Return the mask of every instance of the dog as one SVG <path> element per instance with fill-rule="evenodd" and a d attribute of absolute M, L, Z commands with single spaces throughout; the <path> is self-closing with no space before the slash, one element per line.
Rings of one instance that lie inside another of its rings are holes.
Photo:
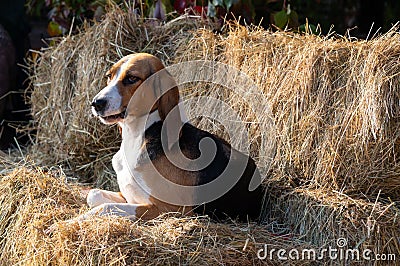
<path fill-rule="evenodd" d="M 261 184 L 261 177 L 254 160 L 234 149 L 224 140 L 208 132 L 199 129 L 187 122 L 183 110 L 180 106 L 179 91 L 174 79 L 166 70 L 160 59 L 144 52 L 125 56 L 112 66 L 106 74 L 107 86 L 94 97 L 91 106 L 94 116 L 107 125 L 118 124 L 122 135 L 121 149 L 113 156 L 112 163 L 117 175 L 120 192 L 115 192 L 91 188 L 87 196 L 87 203 L 91 210 L 80 217 L 84 219 L 97 215 L 103 216 L 112 215 L 122 216 L 134 219 L 152 219 L 163 213 L 170 212 L 178 212 L 185 215 L 200 214 L 208 215 L 217 220 L 238 219 L 245 221 L 259 219 L 264 194 Z M 212 142 L 211 146 L 204 145 L 208 141 Z M 163 93 L 162 86 L 167 88 Z M 215 154 L 209 154 L 211 149 Z M 178 163 L 172 161 L 174 157 Z M 202 160 L 197 160 L 203 156 Z"/>

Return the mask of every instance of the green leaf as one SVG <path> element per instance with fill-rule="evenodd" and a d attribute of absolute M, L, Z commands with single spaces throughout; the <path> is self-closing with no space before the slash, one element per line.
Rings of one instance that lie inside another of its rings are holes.
<path fill-rule="evenodd" d="M 223 0 L 212 0 L 212 4 L 215 6 L 213 7 L 218 6 L 223 6 Z"/>
<path fill-rule="evenodd" d="M 224 4 L 227 11 L 229 11 L 229 10 L 232 6 L 238 2 L 237 0 L 224 0 Z"/>
<path fill-rule="evenodd" d="M 210 0 L 208 4 L 207 15 L 209 17 L 215 17 L 216 15 L 216 8 L 214 4 L 213 4 Z"/>
<path fill-rule="evenodd" d="M 299 31 L 313 34 L 317 35 L 320 34 L 320 31 L 315 25 L 311 24 L 303 24 L 299 26 Z"/>
<path fill-rule="evenodd" d="M 298 23 L 298 15 L 296 11 L 292 10 L 291 11 L 290 15 L 289 13 L 289 18 L 290 22 L 294 23 L 294 25 L 295 23 L 297 27 Z"/>
<path fill-rule="evenodd" d="M 289 20 L 289 16 L 287 14 L 285 10 L 282 10 L 274 14 L 274 24 L 278 27 L 282 29 L 286 26 Z"/>
<path fill-rule="evenodd" d="M 298 15 L 296 11 L 291 10 L 291 11 L 288 15 L 288 22 L 287 27 L 291 29 L 297 29 L 299 26 L 299 20 Z"/>

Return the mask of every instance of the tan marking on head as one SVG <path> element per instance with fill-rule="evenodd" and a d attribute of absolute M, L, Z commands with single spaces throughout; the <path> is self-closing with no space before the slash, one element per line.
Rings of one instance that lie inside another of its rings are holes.
<path fill-rule="evenodd" d="M 116 75 L 118 75 L 117 85 L 119 93 L 122 98 L 121 106 L 127 107 L 131 98 L 140 85 L 149 77 L 156 72 L 164 68 L 162 62 L 156 57 L 152 55 L 144 53 L 138 53 L 129 55 L 122 58 L 110 68 L 106 75 L 109 76 L 109 82 L 115 79 Z M 135 83 L 129 82 L 129 78 L 136 79 L 138 80 Z"/>
<path fill-rule="evenodd" d="M 130 102 L 132 97 L 141 85 L 140 95 L 130 105 L 130 110 L 127 111 L 129 115 L 140 116 L 146 115 L 157 108 L 162 121 L 170 114 L 171 118 L 167 120 L 168 148 L 171 148 L 173 144 L 177 141 L 176 136 L 180 135 L 175 131 L 180 128 L 182 123 L 178 107 L 172 112 L 171 112 L 174 107 L 178 105 L 179 101 L 179 92 L 174 79 L 167 71 L 160 72 L 154 76 L 151 76 L 164 68 L 164 66 L 159 58 L 149 54 L 143 53 L 139 53 L 126 56 L 121 59 L 112 67 L 108 73 L 110 80 L 114 80 L 117 74 L 118 76 L 117 85 L 118 91 L 122 98 L 121 103 L 122 108 L 127 108 Z M 162 92 L 162 88 L 171 88 L 158 99 Z"/>

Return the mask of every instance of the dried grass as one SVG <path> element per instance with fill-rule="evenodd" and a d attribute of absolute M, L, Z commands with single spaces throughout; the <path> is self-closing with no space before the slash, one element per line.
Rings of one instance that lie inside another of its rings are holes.
<path fill-rule="evenodd" d="M 399 164 L 399 109 L 400 35 L 393 31 L 370 41 L 351 42 L 345 39 L 324 38 L 312 35 L 301 35 L 282 32 L 273 33 L 259 28 L 246 28 L 231 24 L 225 30 L 226 34 L 215 34 L 207 30 L 199 30 L 197 37 L 193 38 L 187 50 L 178 60 L 184 61 L 193 59 L 214 60 L 233 66 L 253 79 L 265 97 L 259 97 L 260 92 L 252 97 L 252 105 L 270 106 L 276 128 L 277 154 L 274 160 L 273 170 L 281 178 L 293 182 L 294 187 L 305 185 L 317 188 L 334 189 L 350 195 L 364 194 L 374 198 L 380 190 L 387 196 L 397 198 L 400 193 Z M 259 121 L 264 114 L 244 112 L 244 117 L 250 121 Z M 214 96 L 221 90 L 216 87 L 207 89 L 208 95 Z M 224 101 L 238 105 L 249 104 L 245 101 L 239 102 L 225 97 Z M 262 155 L 268 154 L 263 145 L 259 145 L 256 150 Z M 269 134 L 263 131 L 254 133 L 258 135 Z M 262 165 L 262 158 L 258 163 Z"/>
<path fill-rule="evenodd" d="M 345 194 L 340 193 L 336 191 L 329 191 L 325 189 L 308 189 L 301 188 L 279 193 L 275 190 L 269 196 L 266 218 L 273 227 L 285 226 L 281 233 L 295 232 L 303 237 L 300 239 L 319 247 L 335 246 L 336 242 L 339 238 L 343 238 L 347 240 L 346 248 L 359 248 L 359 250 L 371 249 L 376 254 L 400 254 L 399 236 L 400 232 L 399 211 L 394 202 L 389 202 L 378 197 L 375 201 L 369 201 L 352 198 Z"/>
<path fill-rule="evenodd" d="M 263 216 L 264 226 L 250 225 L 253 234 L 250 239 L 245 225 L 216 225 L 203 217 L 187 218 L 168 216 L 146 223 L 134 223 L 119 219 L 96 219 L 82 226 L 62 227 L 51 237 L 39 235 L 40 230 L 9 229 L 11 238 L 3 238 L 1 243 L 13 247 L 16 242 L 10 242 L 19 230 L 25 232 L 23 239 L 34 239 L 25 248 L 14 248 L 2 255 L 3 262 L 14 262 L 18 256 L 32 261 L 34 250 L 41 250 L 43 261 L 89 264 L 123 263 L 162 264 L 233 264 L 244 265 L 275 262 L 254 260 L 254 249 L 240 253 L 243 244 L 249 237 L 251 243 L 268 243 L 273 237 L 270 232 L 298 236 L 285 242 L 279 236 L 277 246 L 284 248 L 297 245 L 299 238 L 314 246 L 322 247 L 330 245 L 340 237 L 345 237 L 351 246 L 368 247 L 377 252 L 400 254 L 400 229 L 398 204 L 400 200 L 399 133 L 400 36 L 395 29 L 370 41 L 351 41 L 344 38 L 323 37 L 268 31 L 255 27 L 228 25 L 216 34 L 211 26 L 205 30 L 201 21 L 182 19 L 161 27 L 134 21 L 132 16 L 117 10 L 110 13 L 101 24 L 88 28 L 79 35 L 65 38 L 56 46 L 44 51 L 40 60 L 34 64 L 32 104 L 37 131 L 37 142 L 31 153 L 39 164 L 65 164 L 82 180 L 95 179 L 96 185 L 105 188 L 115 187 L 110 178 L 113 174 L 110 165 L 111 157 L 119 147 L 119 139 L 115 129 L 100 124 L 90 116 L 89 102 L 103 84 L 102 78 L 107 68 L 121 56 L 132 51 L 150 52 L 162 58 L 167 65 L 196 59 L 207 60 L 229 64 L 251 77 L 258 87 L 249 89 L 248 95 L 238 95 L 214 84 L 185 84 L 183 96 L 187 99 L 202 95 L 212 96 L 226 102 L 239 113 L 243 121 L 247 121 L 251 144 L 250 153 L 256 160 L 264 176 L 268 199 Z M 79 212 L 78 204 L 69 202 L 50 209 L 61 213 L 55 215 L 41 207 L 29 211 L 30 215 L 44 216 L 41 229 L 49 226 L 50 221 L 68 218 Z M 190 114 L 220 112 L 213 104 L 193 102 L 187 106 Z M 196 125 L 226 137 L 222 127 L 213 120 L 197 119 Z M 273 134 L 265 130 L 265 124 L 270 122 L 269 114 L 257 108 L 254 113 L 249 106 L 270 107 L 276 128 Z M 14 203 L 1 203 L 1 207 L 15 205 L 19 198 L 14 198 Z M 14 213 L 14 219 L 23 208 Z M 229 122 L 229 117 L 220 117 Z"/>
<path fill-rule="evenodd" d="M 277 228 L 282 228 L 282 232 L 302 235 L 304 240 L 320 247 L 331 245 L 340 237 L 347 238 L 350 247 L 370 248 L 376 252 L 400 254 L 399 238 L 400 234 L 399 211 L 397 207 L 400 201 L 399 134 L 399 108 L 400 36 L 395 29 L 370 41 L 351 41 L 341 38 L 326 38 L 313 35 L 301 35 L 284 32 L 270 32 L 256 27 L 246 28 L 235 24 L 227 25 L 224 34 L 216 34 L 208 30 L 200 30 L 178 61 L 198 59 L 216 61 L 233 66 L 253 79 L 261 92 L 252 93 L 251 105 L 270 106 L 276 128 L 276 154 L 271 168 L 263 169 L 265 159 L 271 154 L 268 139 L 272 136 L 258 127 L 268 113 L 252 113 L 247 107 L 239 111 L 246 121 L 254 121 L 252 134 L 253 144 L 252 155 L 267 178 L 265 182 L 268 200 L 264 208 L 263 220 Z M 249 105 L 249 100 L 221 93 L 221 87 L 211 85 L 205 89 L 200 85 L 193 88 L 196 93 L 219 98 L 235 107 Z M 190 109 L 196 113 L 207 112 L 211 106 L 206 104 L 193 104 Z M 214 129 L 206 124 L 205 128 Z"/>
<path fill-rule="evenodd" d="M 80 197 L 78 187 L 69 185 L 65 182 L 66 178 L 62 172 L 45 170 L 28 164 L 18 166 L 0 179 L 0 207 L 1 211 L 0 224 L 0 246 L 2 250 L 0 257 L 0 265 L 179 265 L 213 265 L 217 264 L 234 265 L 259 265 L 266 263 L 273 265 L 274 261 L 259 261 L 255 254 L 266 243 L 272 247 L 289 248 L 311 247 L 293 237 L 275 235 L 261 226 L 253 224 L 215 224 L 206 217 L 182 217 L 172 214 L 167 214 L 150 221 L 139 221 L 133 222 L 126 219 L 113 217 L 97 218 L 79 223 L 66 224 L 60 220 L 71 218 L 88 209 L 82 206 L 84 199 Z M 55 222 L 59 222 L 55 231 L 51 235 L 43 232 Z M 293 260 L 292 265 L 301 265 Z"/>

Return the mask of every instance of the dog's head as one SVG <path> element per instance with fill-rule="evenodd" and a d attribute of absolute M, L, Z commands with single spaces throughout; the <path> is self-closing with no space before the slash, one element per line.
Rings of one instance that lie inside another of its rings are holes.
<path fill-rule="evenodd" d="M 91 105 L 93 114 L 99 118 L 104 124 L 112 124 L 124 121 L 127 115 L 137 117 L 145 116 L 157 109 L 161 120 L 165 120 L 168 114 L 167 133 L 174 128 L 180 128 L 181 122 L 180 112 L 178 108 L 179 98 L 179 91 L 173 78 L 164 68 L 163 64 L 157 57 L 144 53 L 127 55 L 114 64 L 106 74 L 107 82 L 107 86 L 98 93 L 94 98 Z"/>

